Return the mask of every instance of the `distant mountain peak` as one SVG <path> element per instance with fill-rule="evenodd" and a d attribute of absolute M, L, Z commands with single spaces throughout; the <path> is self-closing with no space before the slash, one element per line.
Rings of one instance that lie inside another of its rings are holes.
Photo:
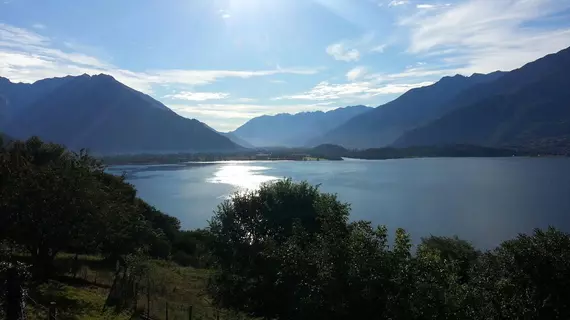
<path fill-rule="evenodd" d="M 408 131 L 395 142 L 395 146 L 439 145 L 463 143 L 493 146 L 502 146 L 530 148 L 559 153 L 570 152 L 570 95 L 567 89 L 570 85 L 570 76 L 566 70 L 570 70 L 570 47 L 557 53 L 548 55 L 509 72 L 496 72 L 488 74 L 496 78 L 493 82 L 482 83 L 460 94 L 452 101 L 457 107 L 436 120 Z"/>
<path fill-rule="evenodd" d="M 16 84 L 4 81 L 0 82 L 0 96 L 5 96 L 10 103 L 9 121 L 4 121 L 2 128 L 12 137 L 24 139 L 35 134 L 46 141 L 63 144 L 72 149 L 86 148 L 98 153 L 150 153 L 224 151 L 235 150 L 241 148 L 226 137 L 210 129 L 203 123 L 195 119 L 187 119 L 177 114 L 152 97 L 128 87 L 107 74 L 90 75 L 84 74 L 79 76 L 72 76 L 39 80 L 31 84 Z"/>
<path fill-rule="evenodd" d="M 365 106 L 360 105 L 339 108 L 326 111 L 306 111 L 293 114 L 286 113 L 282 113 L 274 115 L 264 115 L 252 119 L 231 133 L 236 137 L 252 145 L 260 147 L 274 147 L 278 146 L 293 147 L 299 147 L 304 146 L 311 140 L 321 135 L 351 118 L 362 113 L 373 109 Z"/>

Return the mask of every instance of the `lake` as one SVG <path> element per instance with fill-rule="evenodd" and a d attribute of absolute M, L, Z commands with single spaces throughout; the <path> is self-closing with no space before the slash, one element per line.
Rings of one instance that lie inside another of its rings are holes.
<path fill-rule="evenodd" d="M 129 181 L 135 185 L 139 192 L 139 196 L 162 211 L 179 218 L 184 229 L 204 227 L 217 205 L 236 191 L 256 188 L 262 183 L 285 177 L 321 185 L 321 191 L 336 193 L 342 201 L 351 203 L 353 220 L 361 219 L 387 225 L 392 234 L 397 227 L 405 228 L 417 242 L 420 237 L 430 235 L 457 235 L 472 242 L 480 248 L 489 248 L 522 232 L 531 232 L 534 228 L 552 225 L 570 232 L 570 159 L 564 158 L 425 158 L 423 159 L 320 161 L 297 162 L 281 161 L 221 162 L 205 164 L 142 166 L 115 166 L 108 170 L 113 173 L 126 172 Z"/>

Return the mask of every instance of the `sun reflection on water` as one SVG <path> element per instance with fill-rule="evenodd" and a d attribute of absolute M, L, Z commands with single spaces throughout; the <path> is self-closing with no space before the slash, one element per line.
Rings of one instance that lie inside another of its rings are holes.
<path fill-rule="evenodd" d="M 263 171 L 269 169 L 268 167 L 244 164 L 242 163 L 233 163 L 231 162 L 226 164 L 221 165 L 218 170 L 214 173 L 213 177 L 207 178 L 205 182 L 212 183 L 219 183 L 232 185 L 236 187 L 241 191 L 250 190 L 254 190 L 260 187 L 261 184 L 267 182 L 280 179 L 274 176 L 264 175 Z"/>

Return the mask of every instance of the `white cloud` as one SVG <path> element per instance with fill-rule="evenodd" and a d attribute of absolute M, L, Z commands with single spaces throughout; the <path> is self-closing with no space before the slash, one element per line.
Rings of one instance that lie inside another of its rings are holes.
<path fill-rule="evenodd" d="M 192 92 L 184 91 L 173 94 L 164 96 L 164 98 L 176 100 L 201 101 L 210 100 L 222 100 L 227 98 L 231 95 L 229 93 L 215 92 Z"/>
<path fill-rule="evenodd" d="M 284 84 L 287 82 L 283 80 L 279 80 L 275 79 L 277 80 L 269 80 L 269 82 L 276 84 Z"/>
<path fill-rule="evenodd" d="M 227 19 L 231 18 L 231 14 L 229 14 L 229 12 L 225 10 L 221 9 L 218 12 L 223 19 Z"/>
<path fill-rule="evenodd" d="M 428 4 L 422 3 L 424 4 L 417 4 L 416 7 L 418 9 L 438 9 L 451 6 L 451 4 L 450 3 L 438 4 Z"/>
<path fill-rule="evenodd" d="M 33 24 L 32 27 L 36 29 L 40 29 L 41 30 L 46 29 L 46 26 L 40 23 L 35 23 L 37 24 Z"/>
<path fill-rule="evenodd" d="M 404 79 L 407 81 L 412 81 L 416 82 L 426 78 L 440 77 L 446 75 L 457 74 L 460 70 L 453 68 L 443 68 L 431 69 L 420 67 L 413 67 L 405 69 L 403 72 L 388 74 L 382 73 L 378 73 L 368 74 L 363 77 L 367 80 L 372 80 L 378 83 L 383 83 L 391 81 L 398 81 Z"/>
<path fill-rule="evenodd" d="M 237 98 L 239 99 L 235 99 L 235 102 L 243 103 L 256 102 L 257 100 L 258 99 L 248 98 Z"/>
<path fill-rule="evenodd" d="M 409 4 L 409 1 L 407 0 L 393 0 L 387 5 L 392 6 L 399 6 Z"/>
<path fill-rule="evenodd" d="M 18 45 L 33 45 L 38 46 L 45 45 L 49 43 L 49 39 L 33 32 L 27 31 L 27 30 L 0 23 L 0 43 Z"/>
<path fill-rule="evenodd" d="M 337 43 L 330 45 L 326 48 L 326 52 L 330 55 L 337 60 L 348 62 L 353 61 L 358 61 L 360 58 L 360 54 L 359 50 L 352 48 L 347 48 L 345 44 L 341 43 Z"/>
<path fill-rule="evenodd" d="M 346 76 L 348 81 L 354 81 L 361 77 L 366 73 L 366 69 L 363 67 L 356 67 L 347 72 Z"/>
<path fill-rule="evenodd" d="M 371 49 L 370 51 L 373 52 L 379 53 L 383 53 L 385 49 L 387 46 L 386 44 L 383 44 L 376 46 Z"/>
<path fill-rule="evenodd" d="M 429 85 L 434 82 L 427 81 L 419 83 L 405 84 L 398 84 L 394 83 L 390 84 L 382 84 L 380 85 L 372 81 L 367 81 L 355 82 L 344 84 L 333 84 L 323 81 L 309 91 L 300 94 L 285 96 L 274 98 L 274 100 L 307 100 L 322 101 L 342 99 L 369 99 L 378 95 L 404 93 L 410 89 Z"/>
<path fill-rule="evenodd" d="M 368 52 L 375 48 L 371 44 L 375 37 L 374 33 L 370 32 L 365 34 L 361 37 L 357 39 L 340 41 L 336 43 L 330 45 L 326 48 L 326 52 L 336 60 L 348 62 L 354 61 L 358 61 L 361 57 L 361 52 Z"/>
<path fill-rule="evenodd" d="M 0 74 L 14 81 L 30 83 L 45 78 L 87 73 L 92 75 L 103 73 L 110 74 L 118 80 L 133 88 L 151 94 L 153 85 L 174 84 L 192 86 L 206 85 L 224 78 L 240 78 L 244 79 L 282 74 L 309 75 L 318 73 L 320 69 L 316 68 L 282 68 L 278 66 L 274 69 L 262 70 L 151 70 L 136 72 L 119 68 L 110 63 L 101 60 L 96 57 L 72 50 L 79 47 L 75 44 L 63 43 L 68 51 L 64 51 L 56 47 L 49 38 L 28 30 L 0 23 Z"/>
<path fill-rule="evenodd" d="M 413 54 L 442 55 L 447 63 L 462 66 L 461 73 L 468 74 L 475 72 L 489 72 L 497 70 L 511 70 L 547 54 L 558 51 L 570 45 L 570 29 L 567 25 L 563 27 L 557 27 L 553 24 L 535 23 L 570 9 L 570 1 L 550 0 L 506 0 L 502 1 L 471 0 L 451 6 L 447 6 L 441 10 L 423 10 L 417 14 L 402 20 L 400 24 L 411 28 L 411 41 L 408 51 Z"/>

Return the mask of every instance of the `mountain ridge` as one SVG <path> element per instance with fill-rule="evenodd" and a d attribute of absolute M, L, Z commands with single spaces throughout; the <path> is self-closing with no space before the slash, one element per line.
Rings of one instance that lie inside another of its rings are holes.
<path fill-rule="evenodd" d="M 292 147 L 299 147 L 303 146 L 313 137 L 321 134 L 341 124 L 351 118 L 355 116 L 371 109 L 370 107 L 359 105 L 342 107 L 327 111 L 319 111 L 301 112 L 293 114 L 287 113 L 281 113 L 274 115 L 264 115 L 257 117 L 251 119 L 235 130 L 230 133 L 243 140 L 248 142 L 252 145 L 259 147 L 277 146 Z"/>
<path fill-rule="evenodd" d="M 449 113 L 433 122 L 414 129 L 400 137 L 393 145 L 399 147 L 417 145 L 437 145 L 453 143 L 474 143 L 490 146 L 516 146 L 543 150 L 549 152 L 570 152 L 570 96 L 567 92 L 570 85 L 570 77 L 565 71 L 570 69 L 570 47 L 528 63 L 511 71 L 493 83 L 480 86 L 464 93 L 466 106 Z"/>
<path fill-rule="evenodd" d="M 360 115 L 356 116 L 318 138 L 311 140 L 309 146 L 317 145 L 325 143 L 341 145 L 348 148 L 374 148 L 388 146 L 407 131 L 435 119 L 448 111 L 445 107 L 448 102 L 465 89 L 483 82 L 492 81 L 503 76 L 503 72 L 498 71 L 488 74 L 474 74 L 468 77 L 460 75 L 442 77 L 438 82 L 431 85 L 409 90 L 396 99 Z"/>
<path fill-rule="evenodd" d="M 62 83 L 27 105 L 22 105 L 20 110 L 13 112 L 9 120 L 4 122 L 3 131 L 16 138 L 25 138 L 36 135 L 47 141 L 63 144 L 72 149 L 87 148 L 97 153 L 108 154 L 156 152 L 178 152 L 235 150 L 240 147 L 225 137 L 213 131 L 205 124 L 195 119 L 187 119 L 177 114 L 158 101 L 121 83 L 109 75 L 101 74 L 93 76 L 85 75 L 68 78 L 56 78 Z"/>

